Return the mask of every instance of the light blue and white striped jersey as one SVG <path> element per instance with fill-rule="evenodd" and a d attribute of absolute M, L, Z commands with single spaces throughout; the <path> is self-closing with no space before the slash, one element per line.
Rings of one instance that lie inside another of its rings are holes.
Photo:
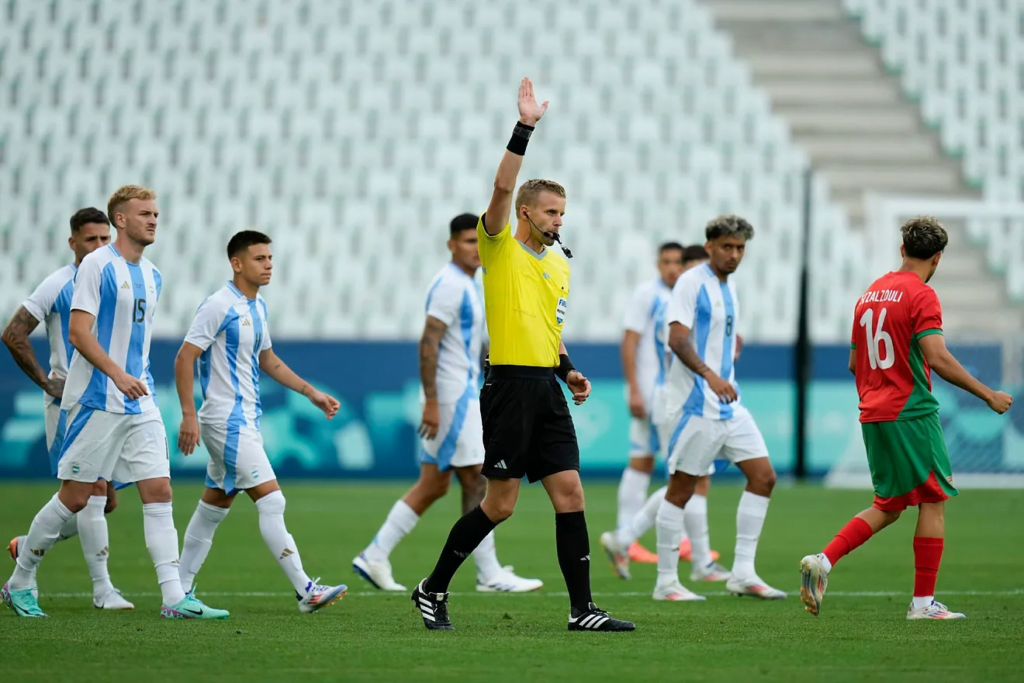
<path fill-rule="evenodd" d="M 184 341 L 197 347 L 203 351 L 199 361 L 200 380 L 203 400 L 198 416 L 202 423 L 228 427 L 245 425 L 258 429 L 262 413 L 259 388 L 259 354 L 272 346 L 269 330 L 266 303 L 260 294 L 254 299 L 247 298 L 230 280 L 225 286 L 206 299 L 199 307 Z"/>
<path fill-rule="evenodd" d="M 731 280 L 723 284 L 706 263 L 686 271 L 674 286 L 667 314 L 666 325 L 677 322 L 690 329 L 689 342 L 706 365 L 724 379 L 736 386 L 733 360 L 735 356 L 739 311 L 737 295 Z M 739 405 L 738 401 L 724 405 L 715 394 L 707 390 L 706 381 L 688 368 L 673 354 L 670 364 L 665 392 L 666 405 L 670 414 L 682 407 L 683 414 L 702 416 L 711 419 L 730 419 Z"/>
<path fill-rule="evenodd" d="M 428 291 L 425 308 L 427 316 L 435 318 L 448 326 L 440 342 L 436 378 L 439 403 L 455 403 L 465 395 L 475 394 L 478 389 L 481 367 L 481 353 L 486 331 L 482 290 L 478 282 L 450 261 L 435 277 Z"/>
<path fill-rule="evenodd" d="M 149 356 L 154 312 L 161 293 L 162 281 L 160 273 L 150 261 L 143 257 L 138 264 L 130 263 L 110 244 L 91 253 L 83 259 L 74 280 L 71 310 L 82 310 L 95 316 L 92 332 L 110 358 L 127 373 L 146 382 L 150 393 L 138 399 L 128 399 L 105 374 L 98 370 L 80 353 L 74 353 L 70 363 L 61 408 L 68 411 L 77 403 L 98 410 L 114 413 L 137 414 L 157 409 Z"/>
<path fill-rule="evenodd" d="M 666 314 L 671 295 L 671 290 L 660 277 L 642 283 L 635 289 L 624 319 L 624 329 L 640 335 L 636 358 L 636 370 L 637 382 L 649 409 L 656 388 L 664 384 L 667 370 L 666 339 L 664 332 Z"/>
<path fill-rule="evenodd" d="M 65 265 L 43 280 L 40 284 L 22 304 L 23 308 L 38 321 L 44 324 L 50 350 L 49 364 L 50 368 L 49 377 L 66 378 L 70 360 L 73 355 L 74 350 L 69 341 L 68 330 L 75 276 L 77 269 L 75 265 Z M 46 406 L 53 403 L 57 400 L 44 392 Z"/>

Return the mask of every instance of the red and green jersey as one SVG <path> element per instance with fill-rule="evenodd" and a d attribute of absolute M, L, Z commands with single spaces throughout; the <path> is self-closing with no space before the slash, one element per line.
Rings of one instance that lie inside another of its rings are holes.
<path fill-rule="evenodd" d="M 930 370 L 918 342 L 924 336 L 943 333 L 941 307 L 936 293 L 913 272 L 890 272 L 875 281 L 858 301 L 855 308 L 851 344 L 856 353 L 855 377 L 859 397 L 860 419 L 862 423 L 914 419 L 938 411 L 938 402 L 931 393 Z"/>

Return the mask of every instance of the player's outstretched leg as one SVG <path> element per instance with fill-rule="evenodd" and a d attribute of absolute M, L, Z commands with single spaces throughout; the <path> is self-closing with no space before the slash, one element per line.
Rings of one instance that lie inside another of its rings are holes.
<path fill-rule="evenodd" d="M 286 527 L 284 520 L 286 505 L 285 497 L 275 482 L 269 482 L 275 489 L 257 498 L 256 489 L 250 490 L 250 495 L 254 498 L 258 513 L 261 534 L 268 548 L 276 559 L 295 590 L 299 611 L 303 613 L 317 612 L 339 600 L 347 593 L 347 586 L 343 584 L 335 585 L 323 585 L 319 583 L 320 579 L 312 579 L 305 573 L 296 543 Z"/>
<path fill-rule="evenodd" d="M 498 560 L 495 542 L 495 533 L 492 529 L 481 541 L 472 554 L 477 570 L 476 591 L 481 592 L 501 592 L 522 593 L 536 591 L 543 587 L 543 582 L 538 579 L 517 576 L 512 566 L 503 566 Z M 479 465 L 455 468 L 462 490 L 462 508 L 466 513 L 481 504 L 485 496 L 487 488 L 487 480 L 482 474 Z"/>
<path fill-rule="evenodd" d="M 401 539 L 414 529 L 421 516 L 403 499 L 396 502 L 391 509 L 384 523 L 378 531 L 369 545 L 357 556 L 352 561 L 353 570 L 378 590 L 402 592 L 408 589 L 394 579 L 389 558 L 391 552 Z"/>
<path fill-rule="evenodd" d="M 84 507 L 93 483 L 64 481 L 58 492 L 37 513 L 23 542 L 19 543 L 20 551 L 16 548 L 16 560 L 14 572 L 0 590 L 0 599 L 19 616 L 42 617 L 48 616 L 39 608 L 36 595 L 35 573 L 46 552 L 55 544 L 64 525 L 75 513 Z"/>
<path fill-rule="evenodd" d="M 827 587 L 829 575 L 836 563 L 843 557 L 866 542 L 871 536 L 900 518 L 901 510 L 885 511 L 873 507 L 863 511 L 849 521 L 824 549 L 821 553 L 804 557 L 800 563 L 801 582 L 800 595 L 806 611 L 814 615 L 819 615 L 824 594 Z"/>
<path fill-rule="evenodd" d="M 430 445 L 436 450 L 437 446 L 424 441 L 424 447 L 419 478 L 405 496 L 394 504 L 385 521 L 371 542 L 352 562 L 353 570 L 378 590 L 403 592 L 408 589 L 393 578 L 390 554 L 400 541 L 414 529 L 422 515 L 438 500 L 447 494 L 451 481 L 451 469 L 446 469 L 442 471 L 435 459 L 428 454 L 426 448 Z"/>

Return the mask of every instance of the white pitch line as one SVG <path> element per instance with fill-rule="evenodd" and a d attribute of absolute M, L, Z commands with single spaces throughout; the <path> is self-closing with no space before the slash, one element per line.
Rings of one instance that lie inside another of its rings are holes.
<path fill-rule="evenodd" d="M 294 593 L 274 592 L 203 591 L 200 597 L 261 597 L 265 598 L 294 597 Z M 827 597 L 906 597 L 910 593 L 903 591 L 828 591 Z M 948 596 L 1011 596 L 1024 595 L 1024 588 L 998 591 L 941 591 L 939 597 Z M 347 595 L 351 597 L 409 597 L 407 592 L 364 591 L 350 591 Z M 83 592 L 69 593 L 48 593 L 44 591 L 40 594 L 42 598 L 68 599 L 93 597 L 92 593 Z M 649 597 L 651 592 L 595 592 L 592 597 Z M 516 595 L 526 595 L 563 598 L 568 597 L 568 593 L 563 591 L 538 591 L 536 592 Z M 513 594 L 489 593 L 473 592 L 450 592 L 451 596 L 458 597 L 508 595 Z M 162 596 L 158 592 L 125 593 L 126 597 L 148 598 Z M 724 591 L 699 593 L 709 597 L 723 597 L 733 595 Z M 797 590 L 790 594 L 795 597 Z"/>

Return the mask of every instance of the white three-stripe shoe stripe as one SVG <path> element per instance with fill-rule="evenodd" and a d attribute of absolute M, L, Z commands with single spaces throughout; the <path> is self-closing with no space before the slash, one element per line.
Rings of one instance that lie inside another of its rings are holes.
<path fill-rule="evenodd" d="M 583 618 L 579 623 L 583 628 L 592 629 L 598 629 L 602 624 L 608 620 L 607 616 L 596 614 L 592 614 Z"/>

